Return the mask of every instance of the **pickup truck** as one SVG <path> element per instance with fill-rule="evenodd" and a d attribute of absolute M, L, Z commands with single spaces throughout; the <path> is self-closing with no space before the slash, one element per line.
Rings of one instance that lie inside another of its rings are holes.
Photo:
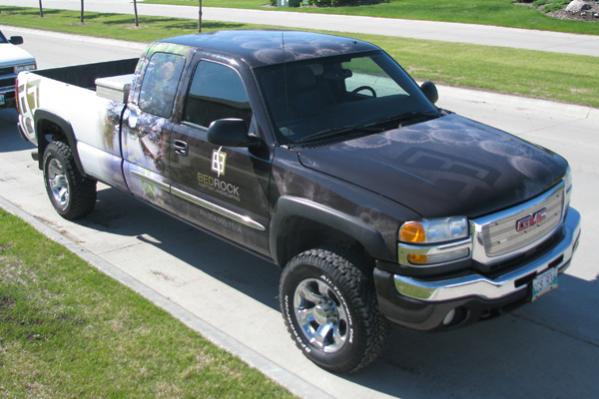
<path fill-rule="evenodd" d="M 23 71 L 28 71 L 36 69 L 36 61 L 29 53 L 24 50 L 16 47 L 24 42 L 22 36 L 13 36 L 7 39 L 0 30 L 0 109 L 5 108 L 11 108 L 15 106 L 15 82 L 17 74 Z"/>
<path fill-rule="evenodd" d="M 312 33 L 279 31 L 225 31 L 176 37 L 151 44 L 141 58 L 23 73 L 18 76 L 19 128 L 23 136 L 37 146 L 36 154 L 50 201 L 58 213 L 68 220 L 83 217 L 94 209 L 98 181 L 125 192 L 177 218 L 282 267 L 279 289 L 280 308 L 291 338 L 310 360 L 329 371 L 344 373 L 358 370 L 373 361 L 382 352 L 390 322 L 418 330 L 447 330 L 493 317 L 539 298 L 558 286 L 559 276 L 570 264 L 580 236 L 580 215 L 570 204 L 572 181 L 568 162 L 554 152 L 499 130 L 436 107 L 437 89 L 430 81 L 419 86 L 395 60 L 375 45 L 353 39 Z"/>

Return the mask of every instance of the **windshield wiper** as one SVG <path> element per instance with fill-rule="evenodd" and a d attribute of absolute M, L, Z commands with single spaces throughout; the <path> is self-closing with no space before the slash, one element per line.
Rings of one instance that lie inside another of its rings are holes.
<path fill-rule="evenodd" d="M 386 129 L 369 125 L 359 125 L 355 126 L 348 126 L 339 128 L 331 129 L 325 129 L 312 134 L 306 136 L 302 138 L 296 142 L 298 144 L 330 138 L 342 135 L 353 132 L 358 133 L 379 133 L 386 130 Z"/>
<path fill-rule="evenodd" d="M 424 120 L 433 119 L 441 116 L 441 114 L 439 113 L 428 112 L 412 111 L 390 117 L 373 123 L 366 126 L 375 126 L 387 124 L 392 122 L 396 122 L 401 125 L 404 122 L 415 122 Z"/>
<path fill-rule="evenodd" d="M 350 133 L 379 133 L 390 130 L 380 126 L 395 122 L 399 124 L 409 121 L 418 121 L 426 119 L 432 119 L 440 116 L 440 113 L 422 112 L 409 112 L 377 121 L 371 122 L 367 124 L 330 129 L 325 129 L 306 136 L 297 141 L 296 144 L 301 144 L 309 142 L 321 140 L 338 136 Z"/>

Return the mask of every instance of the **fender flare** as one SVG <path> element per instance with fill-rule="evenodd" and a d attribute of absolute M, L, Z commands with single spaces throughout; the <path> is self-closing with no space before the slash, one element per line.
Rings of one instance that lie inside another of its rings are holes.
<path fill-rule="evenodd" d="M 283 196 L 278 199 L 270 225 L 269 234 L 269 243 L 271 255 L 276 263 L 283 266 L 278 243 L 279 238 L 286 228 L 286 223 L 290 218 L 295 217 L 311 221 L 338 230 L 351 237 L 361 244 L 372 258 L 379 259 L 390 259 L 394 256 L 390 252 L 382 236 L 379 232 L 359 218 L 345 213 L 325 205 L 304 198 L 292 196 Z"/>
<path fill-rule="evenodd" d="M 71 124 L 59 116 L 43 109 L 39 109 L 35 111 L 34 118 L 34 129 L 38 145 L 38 150 L 39 156 L 38 160 L 40 169 L 43 169 L 43 153 L 45 149 L 46 143 L 42 136 L 39 126 L 41 122 L 46 121 L 50 122 L 58 126 L 63 133 L 67 141 L 67 143 L 71 148 L 75 163 L 79 171 L 85 176 L 81 161 L 77 149 L 77 141 Z"/>

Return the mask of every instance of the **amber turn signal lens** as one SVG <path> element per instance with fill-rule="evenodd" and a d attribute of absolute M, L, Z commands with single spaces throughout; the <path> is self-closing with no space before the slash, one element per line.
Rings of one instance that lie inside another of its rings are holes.
<path fill-rule="evenodd" d="M 427 255 L 417 254 L 409 254 L 407 257 L 408 261 L 412 264 L 419 265 L 427 264 L 428 263 L 428 259 Z"/>
<path fill-rule="evenodd" d="M 400 229 L 399 236 L 400 241 L 408 243 L 422 243 L 426 241 L 426 235 L 425 230 L 423 224 L 419 222 L 411 221 L 403 224 Z"/>

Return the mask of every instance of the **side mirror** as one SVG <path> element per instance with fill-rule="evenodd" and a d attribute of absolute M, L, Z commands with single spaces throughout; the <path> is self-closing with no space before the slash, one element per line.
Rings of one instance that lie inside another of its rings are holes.
<path fill-rule="evenodd" d="M 425 96 L 434 104 L 438 101 L 439 97 L 437 89 L 434 83 L 430 81 L 426 81 L 421 85 L 421 89 Z"/>
<path fill-rule="evenodd" d="M 248 128 L 247 124 L 244 120 L 236 118 L 227 118 L 213 121 L 208 128 L 207 136 L 208 142 L 218 146 L 235 147 L 246 147 L 253 143 L 256 140 L 248 135 Z"/>
<path fill-rule="evenodd" d="M 22 36 L 12 36 L 11 38 L 10 36 L 9 42 L 14 45 L 19 45 L 23 44 L 24 41 Z"/>

